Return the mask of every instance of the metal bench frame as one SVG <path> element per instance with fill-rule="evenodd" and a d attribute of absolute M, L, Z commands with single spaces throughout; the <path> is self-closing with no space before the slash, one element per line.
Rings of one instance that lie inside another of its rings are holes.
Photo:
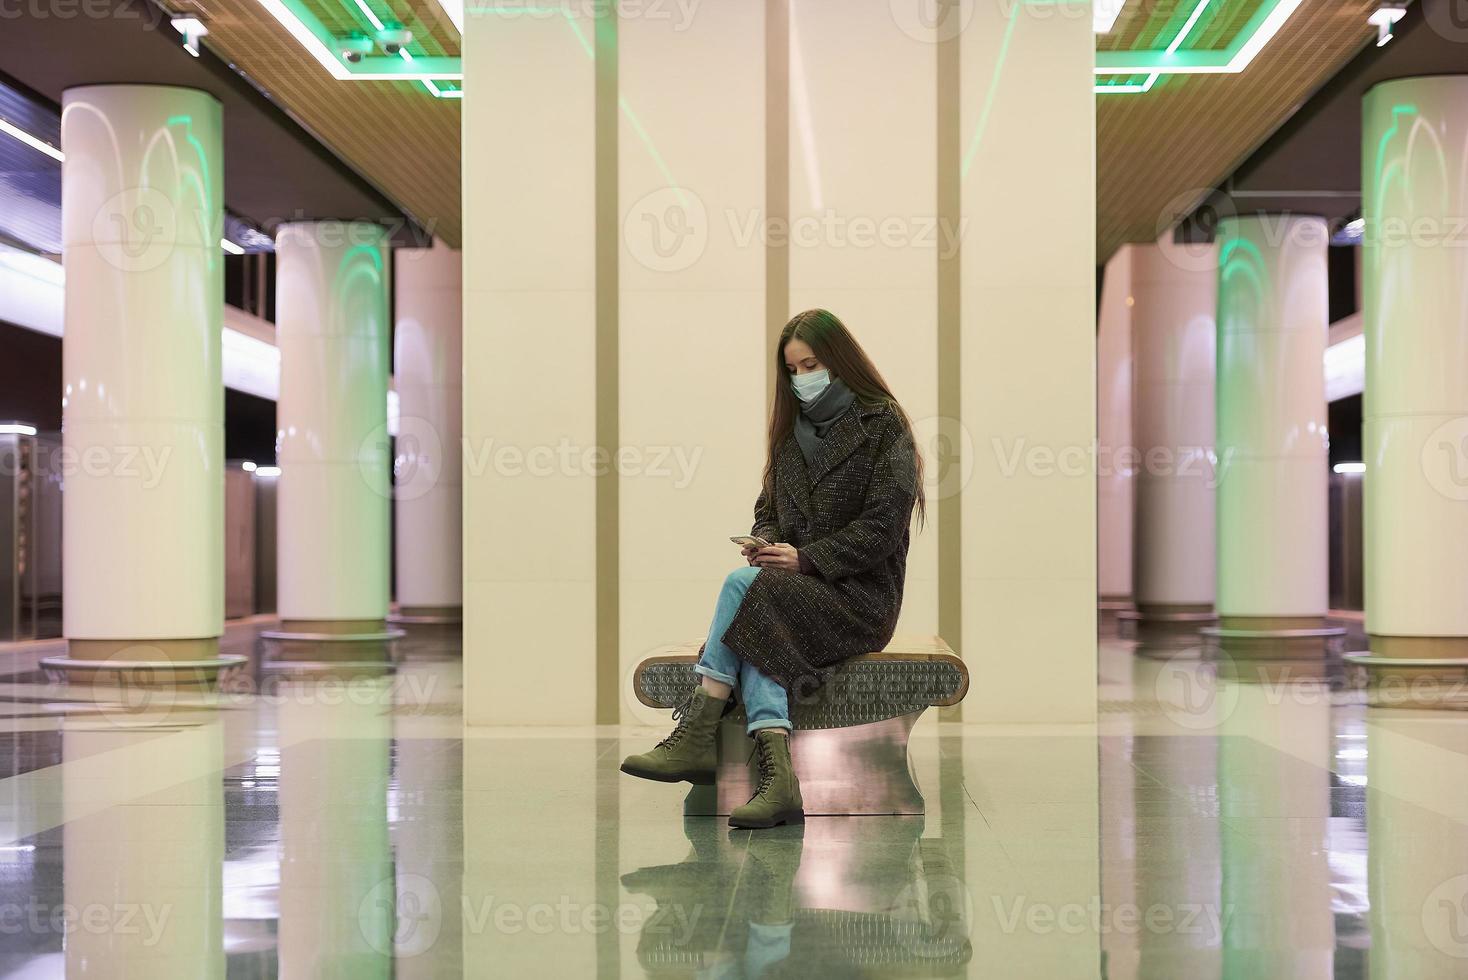
<path fill-rule="evenodd" d="M 911 730 L 927 707 L 956 705 L 967 693 L 969 679 L 966 666 L 939 637 L 928 637 L 896 637 L 883 652 L 857 656 L 840 664 L 827 683 L 811 693 L 792 692 L 792 755 L 807 815 L 921 815 L 926 810 L 911 769 L 907 750 Z M 742 705 L 726 713 L 719 734 L 719 770 L 714 786 L 693 786 L 684 802 L 685 816 L 721 816 L 750 799 L 756 779 Z M 666 648 L 638 665 L 632 682 L 639 701 L 650 707 L 667 709 L 680 702 L 700 681 L 693 669 L 701 641 Z"/>

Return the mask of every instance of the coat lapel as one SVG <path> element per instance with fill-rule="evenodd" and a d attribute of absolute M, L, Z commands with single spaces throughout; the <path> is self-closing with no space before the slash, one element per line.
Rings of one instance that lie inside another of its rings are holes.
<path fill-rule="evenodd" d="M 777 462 L 777 480 L 784 483 L 798 507 L 807 518 L 811 518 L 810 484 L 806 465 L 796 439 L 792 434 L 786 437 L 782 445 L 780 458 Z"/>
<path fill-rule="evenodd" d="M 809 467 L 809 483 L 812 488 L 838 464 L 847 458 L 865 439 L 866 432 L 860 418 L 867 413 L 862 405 L 854 405 L 837 420 L 823 440 L 819 451 Z"/>

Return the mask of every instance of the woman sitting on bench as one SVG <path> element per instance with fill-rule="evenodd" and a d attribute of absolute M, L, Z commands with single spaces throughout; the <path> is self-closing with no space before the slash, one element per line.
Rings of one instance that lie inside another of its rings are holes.
<path fill-rule="evenodd" d="M 627 757 L 620 768 L 631 775 L 667 782 L 713 783 L 717 766 L 716 734 L 732 692 L 738 690 L 758 757 L 759 779 L 752 799 L 729 815 L 732 827 L 764 828 L 804 820 L 799 786 L 790 763 L 790 693 L 810 694 L 848 657 L 883 649 L 893 635 L 901 605 L 913 507 L 921 524 L 925 517 L 921 459 L 916 455 L 910 422 L 861 346 L 833 313 L 812 309 L 797 315 L 783 328 L 775 350 L 776 370 L 790 377 L 789 384 L 777 385 L 769 423 L 767 457 L 750 536 L 742 545 L 747 564 L 726 576 L 697 667 L 702 684 L 673 712 L 677 727 L 650 751 Z"/>

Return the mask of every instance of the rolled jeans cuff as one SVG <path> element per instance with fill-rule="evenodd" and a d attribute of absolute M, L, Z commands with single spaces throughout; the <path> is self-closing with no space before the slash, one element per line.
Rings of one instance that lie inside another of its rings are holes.
<path fill-rule="evenodd" d="M 729 675 L 707 667 L 700 663 L 695 665 L 694 670 L 697 673 L 733 687 L 737 687 L 737 679 Z"/>
<path fill-rule="evenodd" d="M 747 734 L 752 734 L 757 730 L 769 728 L 782 728 L 788 730 L 794 729 L 791 723 L 788 719 L 780 718 L 772 718 L 747 723 Z"/>

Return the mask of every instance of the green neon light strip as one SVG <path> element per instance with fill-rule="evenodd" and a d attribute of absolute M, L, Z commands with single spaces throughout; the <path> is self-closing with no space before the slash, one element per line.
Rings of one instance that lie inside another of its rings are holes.
<path fill-rule="evenodd" d="M 1175 53 L 1181 46 L 1209 5 L 1210 0 L 1199 0 L 1185 24 L 1165 50 L 1170 54 Z"/>
<path fill-rule="evenodd" d="M 960 178 L 967 177 L 984 135 L 1000 82 L 1017 19 L 1019 5 L 1011 7 L 1010 14 L 994 65 L 989 84 L 976 128 L 961 164 Z"/>
<path fill-rule="evenodd" d="M 1137 94 L 1149 92 L 1159 78 L 1161 73 L 1154 72 L 1149 74 L 1143 82 L 1137 83 L 1099 83 L 1095 85 L 1094 90 L 1096 94 Z"/>
<path fill-rule="evenodd" d="M 1095 71 L 1097 75 L 1174 74 L 1238 73 L 1243 71 L 1263 47 L 1276 35 L 1304 0 L 1265 0 L 1228 46 L 1221 50 L 1178 50 L 1171 43 L 1166 50 L 1097 52 Z M 1197 18 L 1192 16 L 1183 29 L 1189 33 Z M 1204 1 L 1193 13 L 1200 16 Z M 1173 43 L 1182 44 L 1176 36 Z"/>
<path fill-rule="evenodd" d="M 302 0 L 258 0 L 262 7 L 269 13 L 336 79 L 356 81 L 389 81 L 462 80 L 462 58 L 438 56 L 426 56 L 405 60 L 399 57 L 369 56 L 354 64 L 344 61 L 336 51 L 337 38 L 315 15 Z"/>

